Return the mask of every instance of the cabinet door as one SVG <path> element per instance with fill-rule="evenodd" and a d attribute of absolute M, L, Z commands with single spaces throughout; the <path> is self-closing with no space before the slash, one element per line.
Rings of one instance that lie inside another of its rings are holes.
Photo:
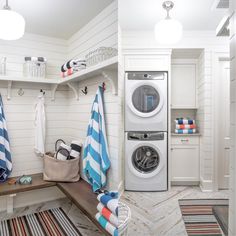
<path fill-rule="evenodd" d="M 192 64 L 182 65 L 184 64 L 173 64 L 172 66 L 171 83 L 171 102 L 172 108 L 195 108 L 196 106 L 196 65 Z"/>
<path fill-rule="evenodd" d="M 199 181 L 199 150 L 198 146 L 190 146 L 192 145 L 186 146 L 178 145 L 180 146 L 175 145 L 177 146 L 172 146 L 171 151 L 171 180 L 174 181 Z"/>
<path fill-rule="evenodd" d="M 170 56 L 168 55 L 126 55 L 125 58 L 125 70 L 128 71 L 168 71 L 170 67 Z"/>

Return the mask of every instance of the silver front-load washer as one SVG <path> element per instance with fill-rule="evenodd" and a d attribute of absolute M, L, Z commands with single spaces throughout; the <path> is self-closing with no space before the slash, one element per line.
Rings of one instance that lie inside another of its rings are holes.
<path fill-rule="evenodd" d="M 168 127 L 167 123 L 168 119 L 168 76 L 167 72 L 127 72 L 125 75 L 125 131 L 154 131 L 156 130 L 166 132 Z"/>
<path fill-rule="evenodd" d="M 127 132 L 125 136 L 125 188 L 126 190 L 137 191 L 163 191 L 167 190 L 167 132 Z"/>

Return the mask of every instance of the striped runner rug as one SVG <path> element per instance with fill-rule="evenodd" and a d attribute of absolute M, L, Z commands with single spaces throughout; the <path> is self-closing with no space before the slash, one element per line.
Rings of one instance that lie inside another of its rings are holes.
<path fill-rule="evenodd" d="M 49 210 L 36 213 L 27 215 L 11 219 L 2 221 L 0 223 L 0 235 L 3 236 L 82 236 L 78 229 L 76 228 L 68 217 L 61 208 L 57 208 Z"/>
<path fill-rule="evenodd" d="M 222 231 L 220 227 L 216 218 L 213 213 L 213 207 L 216 206 L 224 205 L 228 205 L 228 199 L 182 199 L 178 201 L 180 202 L 179 203 L 182 215 L 187 233 L 190 236 L 209 236 L 207 235 L 216 236 L 222 236 Z"/>

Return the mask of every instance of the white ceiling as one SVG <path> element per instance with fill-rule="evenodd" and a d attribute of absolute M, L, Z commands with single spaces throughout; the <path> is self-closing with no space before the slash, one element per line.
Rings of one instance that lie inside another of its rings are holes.
<path fill-rule="evenodd" d="M 16 11 L 23 15 L 26 21 L 26 31 L 32 33 L 61 38 L 67 39 L 80 29 L 93 18 L 102 11 L 105 7 L 109 5 L 113 0 L 9 0 L 9 4 L 12 10 Z M 5 3 L 5 0 L 0 0 L 0 8 L 2 8 Z"/>
<path fill-rule="evenodd" d="M 212 9 L 212 6 L 215 0 L 172 0 L 176 6 L 172 9 L 170 13 L 172 17 L 177 19 L 182 22 L 184 30 L 215 30 L 218 24 L 224 15 L 226 11 L 225 9 Z M 119 18 L 121 26 L 124 30 L 153 30 L 155 23 L 159 20 L 165 17 L 166 13 L 162 7 L 163 0 L 120 0 L 119 9 Z"/>

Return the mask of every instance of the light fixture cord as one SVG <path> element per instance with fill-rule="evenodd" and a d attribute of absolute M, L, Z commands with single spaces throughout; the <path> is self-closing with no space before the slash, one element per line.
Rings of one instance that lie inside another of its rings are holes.
<path fill-rule="evenodd" d="M 167 10 L 166 8 L 167 14 L 166 19 L 170 19 L 170 12 L 169 14 L 170 10 L 168 7 Z"/>
<path fill-rule="evenodd" d="M 4 7 L 2 8 L 5 10 L 10 10 L 12 8 L 9 7 L 8 0 L 6 0 L 6 3 Z"/>
<path fill-rule="evenodd" d="M 172 8 L 174 7 L 174 3 L 171 1 L 165 1 L 165 3 L 164 1 L 162 5 L 163 7 L 166 11 L 167 13 L 166 19 L 170 19 L 170 13 L 169 13 Z"/>

